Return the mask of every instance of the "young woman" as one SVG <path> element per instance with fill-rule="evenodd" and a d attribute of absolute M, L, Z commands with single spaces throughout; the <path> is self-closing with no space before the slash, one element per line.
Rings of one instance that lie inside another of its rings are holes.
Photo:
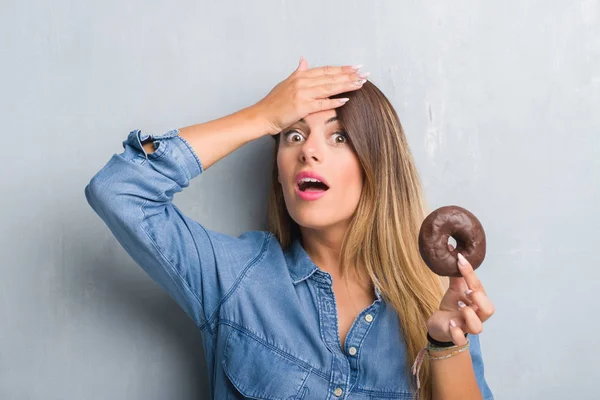
<path fill-rule="evenodd" d="M 468 261 L 459 266 L 463 278 L 442 279 L 431 272 L 420 258 L 417 241 L 420 225 L 427 213 L 419 177 L 397 114 L 385 96 L 360 71 L 360 66 L 309 68 L 303 58 L 297 69 L 258 103 L 222 118 L 153 136 L 134 129 L 123 142 L 124 152 L 114 155 L 85 188 L 86 199 L 132 258 L 183 308 L 201 330 L 209 371 L 213 399 L 409 399 L 418 394 L 421 399 L 492 399 L 485 377 L 478 333 L 495 310 Z M 172 202 L 174 194 L 187 187 L 192 179 L 241 146 L 267 134 L 275 138 L 271 191 L 269 201 L 269 231 L 250 231 L 236 237 L 212 231 L 182 213 Z M 419 372 L 419 389 L 410 367 L 429 341 L 434 342 L 448 342 L 455 347 L 429 348 Z"/>

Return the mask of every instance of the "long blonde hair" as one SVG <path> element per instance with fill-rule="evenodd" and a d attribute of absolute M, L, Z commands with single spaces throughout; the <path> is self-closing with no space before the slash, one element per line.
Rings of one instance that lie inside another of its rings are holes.
<path fill-rule="evenodd" d="M 349 97 L 350 101 L 336 111 L 339 121 L 346 132 L 364 173 L 364 183 L 360 200 L 342 244 L 340 264 L 345 277 L 349 266 L 355 266 L 358 276 L 367 277 L 379 288 L 385 301 L 393 307 L 398 314 L 407 350 L 406 373 L 416 395 L 416 390 L 410 369 L 420 349 L 426 346 L 426 321 L 439 306 L 447 281 L 432 273 L 423 262 L 418 249 L 418 234 L 422 222 L 429 212 L 424 196 L 420 179 L 400 121 L 391 103 L 375 85 L 368 80 L 361 89 L 331 97 Z M 277 163 L 278 139 L 275 146 L 268 211 L 269 230 L 278 238 L 283 249 L 287 249 L 295 238 L 300 236 L 299 226 L 289 215 L 277 177 Z M 432 395 L 430 368 L 426 360 L 421 367 L 419 399 L 430 399 Z"/>

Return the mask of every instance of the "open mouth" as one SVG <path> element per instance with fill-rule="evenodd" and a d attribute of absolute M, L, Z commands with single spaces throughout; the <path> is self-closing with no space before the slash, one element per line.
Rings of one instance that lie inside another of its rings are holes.
<path fill-rule="evenodd" d="M 304 178 L 298 181 L 298 189 L 302 192 L 319 192 L 328 190 L 329 188 L 327 185 L 316 179 Z"/>

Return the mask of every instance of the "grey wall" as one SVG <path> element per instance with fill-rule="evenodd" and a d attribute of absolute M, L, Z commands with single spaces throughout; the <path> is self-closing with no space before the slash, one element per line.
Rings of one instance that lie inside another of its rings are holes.
<path fill-rule="evenodd" d="M 35 0 L 2 2 L 0 17 L 0 106 L 3 147 L 0 206 L 0 399 L 208 399 L 206 371 L 199 332 L 176 305 L 128 256 L 86 202 L 83 187 L 121 146 L 129 131 L 137 128 L 156 133 L 213 119 L 254 103 L 295 68 L 301 54 L 313 65 L 362 63 L 397 108 L 421 172 L 431 207 L 457 203 L 478 215 L 488 233 L 488 255 L 478 273 L 498 311 L 485 325 L 482 343 L 488 381 L 498 399 L 598 399 L 598 349 L 592 345 L 599 332 L 597 289 L 600 261 L 598 246 L 600 185 L 600 1 L 589 0 L 476 2 L 470 1 L 381 1 L 213 2 L 121 1 L 84 2 Z M 213 229 L 233 234 L 264 226 L 271 140 L 263 137 L 223 159 L 174 198 L 181 210 Z"/>

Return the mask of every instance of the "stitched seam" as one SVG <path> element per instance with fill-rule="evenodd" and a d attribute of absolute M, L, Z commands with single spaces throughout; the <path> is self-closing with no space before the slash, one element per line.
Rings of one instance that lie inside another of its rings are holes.
<path fill-rule="evenodd" d="M 197 162 L 200 169 L 200 173 L 204 171 L 202 163 L 199 158 L 199 157 L 188 142 L 188 141 L 179 135 L 179 131 L 178 134 L 174 137 L 178 138 L 185 144 L 192 154 Z"/>
<path fill-rule="evenodd" d="M 361 366 L 360 362 L 360 356 L 362 352 L 363 347 L 362 345 L 371 329 L 373 328 L 375 320 L 380 311 L 383 306 L 381 303 L 379 307 L 374 314 L 373 320 L 368 326 L 362 338 L 358 344 L 358 351 L 356 355 L 357 373 L 357 378 L 350 390 L 351 391 L 356 386 L 358 382 L 358 378 L 360 377 Z M 367 314 L 372 312 L 368 310 L 373 308 L 372 305 L 369 309 L 365 310 Z"/>
<path fill-rule="evenodd" d="M 167 147 L 167 143 L 165 143 L 165 139 L 156 139 L 155 141 L 159 143 L 158 148 L 154 151 L 151 153 L 147 155 L 147 159 L 153 161 L 159 160 L 165 156 L 168 150 Z"/>
<path fill-rule="evenodd" d="M 299 399 L 300 400 L 304 399 L 306 397 L 307 389 L 309 388 L 305 387 L 306 382 L 311 374 L 312 374 L 312 367 L 310 371 L 308 374 L 307 373 L 304 379 L 301 383 L 299 391 L 298 391 L 301 396 Z"/>
<path fill-rule="evenodd" d="M 220 310 L 222 306 L 234 293 L 240 285 L 242 280 L 250 269 L 259 262 L 266 256 L 268 243 L 271 237 L 271 233 L 267 232 L 264 234 L 263 243 L 260 250 L 258 254 L 253 257 L 243 268 L 241 273 L 227 293 L 221 299 L 212 314 L 202 325 L 200 328 L 201 330 L 205 324 L 211 324 L 217 317 Z"/>
<path fill-rule="evenodd" d="M 328 374 L 326 374 L 307 362 L 287 353 L 286 351 L 270 343 L 257 334 L 251 331 L 234 321 L 226 320 L 219 320 L 219 325 L 227 325 L 234 329 L 259 342 L 268 348 L 302 368 L 307 370 L 328 382 L 329 381 Z"/>
<path fill-rule="evenodd" d="M 296 280 L 293 280 L 293 283 L 296 285 L 301 282 L 302 282 L 307 279 L 311 277 L 317 270 L 316 266 L 315 268 L 308 273 L 305 277 L 300 278 Z"/>
<path fill-rule="evenodd" d="M 148 238 L 153 245 L 157 251 L 168 264 L 172 268 L 167 269 L 167 273 L 174 283 L 178 283 L 173 277 L 174 273 L 180 280 L 180 282 L 189 294 L 191 294 L 193 298 L 195 298 L 199 305 L 201 310 L 203 309 L 202 302 L 195 292 L 191 290 L 183 276 L 177 270 L 173 264 L 165 255 L 146 229 L 145 227 L 147 216 L 145 213 L 144 209 L 147 203 L 148 203 L 148 199 L 145 200 L 140 207 L 140 209 L 143 215 L 143 219 L 140 225 L 142 229 L 146 234 Z"/>
<path fill-rule="evenodd" d="M 332 354 L 331 370 L 333 374 L 335 363 L 335 353 L 329 346 L 326 339 L 323 335 L 323 331 L 321 327 L 323 327 L 323 314 L 321 311 L 322 306 L 321 293 L 319 291 L 326 289 L 326 286 L 321 284 L 317 284 L 318 291 L 317 295 L 319 300 L 318 303 L 318 308 L 320 332 L 322 340 L 326 347 Z M 329 386 L 327 391 L 332 392 L 333 388 L 333 382 L 329 382 L 329 378 L 328 380 Z"/>
<path fill-rule="evenodd" d="M 412 399 L 412 393 L 405 391 L 398 392 L 390 391 L 378 391 L 358 388 L 353 390 L 350 392 L 355 393 L 366 394 L 370 396 L 375 396 L 375 398 L 379 398 L 383 396 L 388 399 Z"/>
<path fill-rule="evenodd" d="M 335 323 L 335 334 L 337 343 L 343 355 L 343 365 L 350 373 L 348 373 L 346 379 L 345 383 L 345 387 L 349 387 L 351 373 L 351 367 L 349 362 L 344 352 L 341 342 L 339 326 L 337 305 L 334 293 L 332 287 L 328 284 L 324 285 L 324 287 L 328 292 L 330 291 L 332 295 L 333 311 Z M 334 354 L 332 365 L 332 372 L 337 360 Z M 334 382 L 331 382 L 331 389 L 334 385 Z M 342 365 L 340 365 L 339 369 L 342 369 Z"/>
<path fill-rule="evenodd" d="M 267 343 L 261 339 L 256 337 L 252 334 L 244 329 L 238 329 L 234 328 L 227 336 L 227 343 L 235 331 L 239 332 L 248 337 L 258 342 L 264 346 L 267 347 L 275 352 L 280 356 L 288 361 L 290 361 L 294 364 L 307 372 L 311 372 L 313 367 L 302 365 L 294 360 L 296 359 L 287 353 L 282 351 L 275 347 Z M 227 353 L 227 350 L 224 354 L 224 357 Z M 226 345 L 226 350 L 228 347 Z"/>
<path fill-rule="evenodd" d="M 229 353 L 229 343 L 233 335 L 236 331 L 245 334 L 243 331 L 234 328 L 227 336 L 225 342 L 226 344 L 222 362 L 223 370 L 228 378 L 233 383 L 236 388 L 242 383 L 237 379 L 231 375 L 226 367 L 228 363 Z M 311 370 L 299 365 L 295 363 L 292 363 L 301 369 L 301 373 L 305 375 L 296 391 L 296 395 L 294 395 L 294 399 L 300 393 L 306 381 L 311 374 Z M 253 397 L 250 398 L 258 398 L 258 394 L 255 389 L 250 392 L 246 394 Z M 279 400 L 279 397 L 272 397 L 271 395 L 267 395 L 267 397 L 259 397 L 268 400 Z M 287 361 L 291 361 L 288 358 L 283 356 L 278 353 L 278 355 Z"/>

